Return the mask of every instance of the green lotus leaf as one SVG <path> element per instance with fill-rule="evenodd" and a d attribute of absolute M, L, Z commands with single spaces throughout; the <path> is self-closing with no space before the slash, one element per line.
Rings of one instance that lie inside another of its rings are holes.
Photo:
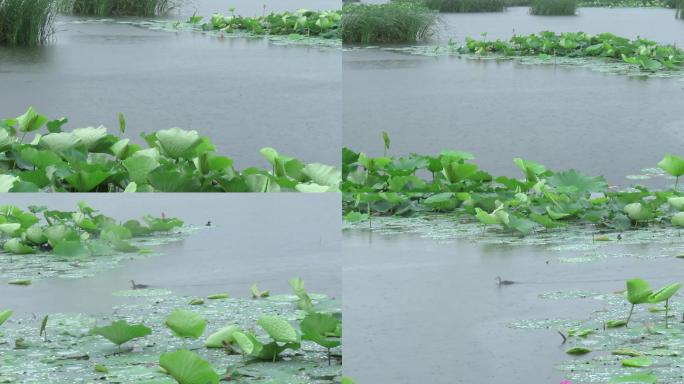
<path fill-rule="evenodd" d="M 255 356 L 259 355 L 263 348 L 263 344 L 257 340 L 255 336 L 249 333 L 239 332 L 234 332 L 233 337 L 237 343 L 240 348 L 245 354 Z"/>
<path fill-rule="evenodd" d="M 9 149 L 12 145 L 18 141 L 17 138 L 9 133 L 8 130 L 0 128 L 0 152 L 3 152 Z"/>
<path fill-rule="evenodd" d="M 302 169 L 302 173 L 305 175 L 315 183 L 321 185 L 338 188 L 341 182 L 341 172 L 333 166 L 317 163 L 311 163 L 313 164 L 308 164 Z"/>
<path fill-rule="evenodd" d="M 14 187 L 15 183 L 19 181 L 19 178 L 15 176 L 11 175 L 5 175 L 0 175 L 0 193 L 3 193 L 8 192 Z"/>
<path fill-rule="evenodd" d="M 84 144 L 89 151 L 95 148 L 99 141 L 107 136 L 107 130 L 104 126 L 100 126 L 96 128 L 95 127 L 79 128 L 75 129 L 70 133 L 73 135 L 83 144 Z"/>
<path fill-rule="evenodd" d="M 31 164 L 40 169 L 48 168 L 48 166 L 55 165 L 62 163 L 62 159 L 56 154 L 48 150 L 41 150 L 34 148 L 30 147 L 26 147 L 21 149 L 20 153 L 20 157 L 25 161 Z"/>
<path fill-rule="evenodd" d="M 218 384 L 220 377 L 215 371 L 211 364 L 193 352 L 186 350 L 179 350 L 174 352 L 165 353 L 160 356 L 159 365 L 180 384 Z"/>
<path fill-rule="evenodd" d="M 312 341 L 326 348 L 334 348 L 341 345 L 341 339 L 340 324 L 339 320 L 330 314 L 316 313 L 309 313 L 302 321 L 300 325 L 302 333 L 302 339 Z"/>
<path fill-rule="evenodd" d="M 260 318 L 257 322 L 275 341 L 285 343 L 296 343 L 300 341 L 300 336 L 291 324 L 286 320 L 278 316 L 265 316 Z"/>
<path fill-rule="evenodd" d="M 123 161 L 123 165 L 128 171 L 131 180 L 138 185 L 143 185 L 148 183 L 147 178 L 150 172 L 159 167 L 159 162 L 152 157 L 144 156 L 133 156 Z"/>
<path fill-rule="evenodd" d="M 608 189 L 608 185 L 606 181 L 603 177 L 591 177 L 574 170 L 570 170 L 565 172 L 559 172 L 555 174 L 547 179 L 548 184 L 553 186 L 565 192 L 587 193 L 596 192 L 603 192 Z"/>
<path fill-rule="evenodd" d="M 672 218 L 671 219 L 671 223 L 673 226 L 684 227 L 684 212 L 679 212 L 675 214 L 674 214 Z"/>
<path fill-rule="evenodd" d="M 34 224 L 26 230 L 26 239 L 34 244 L 42 244 L 47 242 L 47 238 L 44 233 L 43 228 L 38 224 Z"/>
<path fill-rule="evenodd" d="M 202 141 L 197 131 L 188 131 L 178 128 L 170 128 L 172 129 L 161 130 L 156 133 L 156 138 L 160 148 L 166 156 L 175 159 L 183 157 L 192 157 L 189 152 Z"/>
<path fill-rule="evenodd" d="M 4 224 L 0 224 L 0 233 L 2 233 L 6 234 L 10 236 L 14 236 L 21 228 L 21 224 L 19 223 L 2 223 Z"/>
<path fill-rule="evenodd" d="M 637 357 L 625 359 L 621 360 L 621 365 L 627 367 L 638 367 L 636 368 L 652 366 L 651 365 L 653 364 L 653 359 L 647 357 L 641 356 Z"/>
<path fill-rule="evenodd" d="M 658 291 L 653 293 L 649 296 L 649 303 L 657 303 L 662 302 L 668 300 L 682 287 L 682 283 L 672 283 L 662 288 Z"/>
<path fill-rule="evenodd" d="M 240 328 L 235 325 L 231 325 L 220 329 L 209 336 L 205 342 L 205 347 L 210 348 L 224 348 L 226 344 L 233 343 L 235 340 L 233 336 L 235 332 L 239 332 Z"/>
<path fill-rule="evenodd" d="M 39 147 L 50 150 L 58 153 L 62 153 L 66 151 L 74 148 L 82 144 L 78 137 L 72 133 L 62 132 L 58 133 L 52 133 L 42 136 L 39 141 Z"/>
<path fill-rule="evenodd" d="M 684 197 L 671 197 L 666 201 L 675 208 L 681 211 L 684 207 Z"/>
<path fill-rule="evenodd" d="M 684 159 L 678 156 L 670 154 L 667 154 L 657 165 L 666 172 L 671 175 L 677 177 L 684 175 Z"/>
<path fill-rule="evenodd" d="M 102 336 L 116 345 L 121 345 L 131 340 L 143 337 L 151 334 L 152 330 L 149 328 L 141 324 L 137 324 L 133 325 L 129 324 L 124 320 L 119 320 L 112 323 L 111 325 L 103 327 L 97 327 L 92 329 L 90 333 Z"/>
<path fill-rule="evenodd" d="M 22 115 L 16 118 L 18 126 L 19 131 L 24 132 L 31 132 L 40 129 L 44 124 L 48 122 L 48 117 L 43 115 L 38 114 L 33 107 L 29 107 L 27 111 Z"/>
<path fill-rule="evenodd" d="M 534 181 L 538 180 L 538 176 L 545 172 L 546 172 L 546 168 L 542 165 L 538 163 L 529 160 L 525 160 L 520 158 L 514 158 L 514 163 L 525 175 L 528 181 Z"/>
<path fill-rule="evenodd" d="M 626 284 L 627 286 L 627 290 L 625 294 L 628 301 L 632 304 L 641 304 L 649 302 L 649 298 L 652 293 L 651 287 L 647 282 L 643 280 L 638 278 L 627 280 Z"/>
<path fill-rule="evenodd" d="M 12 316 L 13 312 L 14 311 L 8 310 L 2 310 L 4 311 L 0 311 L 0 326 L 5 322 Z"/>
<path fill-rule="evenodd" d="M 36 252 L 33 248 L 21 242 L 20 238 L 13 238 L 6 241 L 3 246 L 4 251 L 9 253 L 16 254 L 32 254 Z"/>
<path fill-rule="evenodd" d="M 51 246 L 54 247 L 59 243 L 66 240 L 74 241 L 80 240 L 80 237 L 77 232 L 73 229 L 63 224 L 56 224 L 51 226 L 46 227 L 43 232 Z"/>
<path fill-rule="evenodd" d="M 623 210 L 629 217 L 631 219 L 635 221 L 639 221 L 650 220 L 653 216 L 653 212 L 642 204 L 642 203 L 637 202 L 631 203 L 626 205 Z"/>
<path fill-rule="evenodd" d="M 590 349 L 583 347 L 574 347 L 569 349 L 565 352 L 568 354 L 575 355 L 582 355 L 587 354 L 591 352 L 591 349 Z"/>
<path fill-rule="evenodd" d="M 621 376 L 614 378 L 609 381 L 609 384 L 619 384 L 623 383 L 640 384 L 655 384 L 659 381 L 655 375 L 648 373 L 637 373 L 635 374 Z"/>
<path fill-rule="evenodd" d="M 206 326 L 206 320 L 200 315 L 194 312 L 185 310 L 176 310 L 167 317 L 165 323 L 168 328 L 171 329 L 174 334 L 179 337 L 197 339 L 203 334 Z"/>
<path fill-rule="evenodd" d="M 56 256 L 66 257 L 71 258 L 84 258 L 90 256 L 90 252 L 86 246 L 79 240 L 66 240 L 60 242 L 54 247 L 53 251 Z"/>

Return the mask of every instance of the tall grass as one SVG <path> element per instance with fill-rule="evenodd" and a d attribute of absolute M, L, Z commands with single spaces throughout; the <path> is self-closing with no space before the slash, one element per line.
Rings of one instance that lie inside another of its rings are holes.
<path fill-rule="evenodd" d="M 575 15 L 577 7 L 577 0 L 532 0 L 530 8 L 530 13 L 534 15 Z"/>
<path fill-rule="evenodd" d="M 0 0 L 0 45 L 23 46 L 34 46 L 43 44 L 47 42 L 53 32 L 53 25 L 55 10 L 55 0 Z"/>
<path fill-rule="evenodd" d="M 461 13 L 474 12 L 502 12 L 505 8 L 505 0 L 423 0 L 424 3 L 428 8 L 442 12 L 457 12 Z"/>
<path fill-rule="evenodd" d="M 164 14 L 177 6 L 176 0 L 61 0 L 60 11 L 64 13 L 79 15 L 102 16 L 140 16 L 149 17 Z"/>
<path fill-rule="evenodd" d="M 343 6 L 342 19 L 342 37 L 344 43 L 360 43 L 364 44 L 377 43 L 412 43 L 428 38 L 434 33 L 434 29 L 439 18 L 437 13 L 421 4 L 409 1 L 398 1 L 382 4 L 347 4 Z"/>

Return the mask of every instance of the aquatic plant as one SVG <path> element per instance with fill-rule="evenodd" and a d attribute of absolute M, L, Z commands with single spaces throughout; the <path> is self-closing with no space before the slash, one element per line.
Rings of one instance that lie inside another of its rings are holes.
<path fill-rule="evenodd" d="M 579 7 L 602 7 L 621 8 L 644 7 L 657 7 L 674 8 L 677 0 L 579 0 Z"/>
<path fill-rule="evenodd" d="M 555 172 L 536 162 L 518 158 L 513 161 L 522 173 L 522 179 L 491 175 L 478 167 L 471 153 L 459 151 L 443 151 L 435 156 L 412 154 L 406 157 L 373 157 L 343 148 L 342 181 L 344 216 L 355 222 L 368 219 L 375 215 L 389 215 L 408 216 L 415 212 L 435 211 L 440 212 L 454 212 L 460 221 L 477 220 L 485 226 L 498 226 L 508 231 L 522 235 L 541 230 L 550 230 L 568 225 L 590 225 L 599 229 L 622 231 L 643 226 L 684 226 L 684 217 L 680 214 L 684 204 L 684 199 L 678 190 L 652 191 L 642 186 L 635 186 L 629 191 L 611 191 L 603 177 L 593 177 L 574 170 Z M 426 179 L 420 175 L 430 175 Z"/>
<path fill-rule="evenodd" d="M 628 326 L 628 325 L 633 313 L 633 311 L 636 305 L 641 304 L 648 303 L 651 295 L 652 291 L 649 284 L 645 281 L 641 279 L 635 278 L 636 279 L 631 279 L 626 282 L 627 288 L 625 295 L 627 300 L 630 302 L 631 306 L 629 314 L 624 325 Z"/>
<path fill-rule="evenodd" d="M 159 360 L 159 365 L 180 384 L 218 384 L 220 377 L 214 370 L 211 364 L 192 351 L 184 350 L 178 350 L 178 351 L 162 354 Z"/>
<path fill-rule="evenodd" d="M 533 15 L 576 15 L 577 0 L 532 0 L 530 7 L 530 13 Z"/>
<path fill-rule="evenodd" d="M 50 210 L 45 207 L 33 206 L 29 207 L 29 211 L 25 211 L 16 206 L 10 205 L 0 206 L 0 239 L 3 243 L 4 252 L 15 254 L 50 253 L 57 257 L 71 259 L 107 255 L 116 252 L 140 252 L 139 248 L 130 243 L 131 239 L 150 235 L 154 233 L 167 232 L 184 224 L 181 220 L 174 218 L 144 216 L 143 220 L 144 224 L 136 220 L 129 220 L 122 224 L 110 217 L 100 214 L 86 203 L 79 203 L 76 211 Z M 43 221 L 38 215 L 43 215 Z"/>
<path fill-rule="evenodd" d="M 77 15 L 104 16 L 141 16 L 146 17 L 163 15 L 178 6 L 177 0 L 56 0 L 60 1 L 59 6 L 60 12 Z"/>
<path fill-rule="evenodd" d="M 206 325 L 206 320 L 200 315 L 194 312 L 185 310 L 176 310 L 167 317 L 165 323 L 168 328 L 178 337 L 196 339 L 200 337 L 204 332 Z"/>
<path fill-rule="evenodd" d="M 280 354 L 287 349 L 299 350 L 301 343 L 301 336 L 288 321 L 278 316 L 263 316 L 256 322 L 266 333 L 272 339 L 267 342 L 263 342 L 258 339 L 256 334 L 248 331 L 244 332 L 237 332 L 233 333 L 233 337 L 244 354 L 263 360 L 269 360 L 275 362 Z"/>
<path fill-rule="evenodd" d="M 508 41 L 497 40 L 493 41 L 466 38 L 466 44 L 456 49 L 461 53 L 475 54 L 479 55 L 496 54 L 507 56 L 538 56 L 543 58 L 560 57 L 590 57 L 615 60 L 631 64 L 644 71 L 653 72 L 664 70 L 680 70 L 684 64 L 684 50 L 672 45 L 662 45 L 657 42 L 640 38 L 633 40 L 608 33 L 593 35 L 582 32 L 566 32 L 558 34 L 549 31 L 545 31 L 538 34 L 522 35 L 515 35 Z"/>
<path fill-rule="evenodd" d="M 328 364 L 331 364 L 331 348 L 339 347 L 341 344 L 342 331 L 340 322 L 336 317 L 331 314 L 317 313 L 313 312 L 308 314 L 301 322 L 300 327 L 302 334 L 301 338 L 304 340 L 310 340 L 327 349 L 328 357 Z"/>
<path fill-rule="evenodd" d="M 131 340 L 147 336 L 151 334 L 152 330 L 142 324 L 136 324 L 132 325 L 124 320 L 119 320 L 112 323 L 111 325 L 102 327 L 96 327 L 91 330 L 91 334 L 99 335 L 114 343 L 120 349 L 121 345 Z"/>
<path fill-rule="evenodd" d="M 665 327 L 668 328 L 668 319 L 669 301 L 672 296 L 682 287 L 682 283 L 672 283 L 651 294 L 647 300 L 651 303 L 656 303 L 665 302 L 665 309 L 664 313 L 665 321 Z"/>
<path fill-rule="evenodd" d="M 45 44 L 49 39 L 53 32 L 54 18 L 56 7 L 55 0 L 0 0 L 0 45 L 21 46 L 33 46 Z"/>
<path fill-rule="evenodd" d="M 386 43 L 411 43 L 427 39 L 433 34 L 438 18 L 437 14 L 422 4 L 410 1 L 396 1 L 383 4 L 344 4 L 342 11 L 342 39 L 344 43 L 359 43 L 363 44 Z"/>
<path fill-rule="evenodd" d="M 210 138 L 202 136 L 197 132 L 174 128 L 143 135 L 147 148 L 122 137 L 126 126 L 125 119 L 120 119 L 119 135 L 109 134 L 105 126 L 78 128 L 68 132 L 61 130 L 68 121 L 66 118 L 51 120 L 30 107 L 25 114 L 13 119 L 0 120 L 0 192 L 32 192 L 43 191 L 66 192 L 154 192 L 275 192 L 284 191 L 319 192 L 338 191 L 340 173 L 335 167 L 319 163 L 305 164 L 296 159 L 282 155 L 270 148 L 263 149 L 262 153 L 273 166 L 273 172 L 253 167 L 240 171 L 236 170 L 230 157 L 218 155 Z M 29 143 L 24 141 L 29 132 L 35 135 Z M 39 133 L 44 128 L 47 132 Z"/>
<path fill-rule="evenodd" d="M 455 12 L 459 13 L 482 12 L 502 12 L 506 5 L 504 0 L 422 0 L 423 4 L 430 9 L 436 10 L 442 12 Z"/>
<path fill-rule="evenodd" d="M 208 21 L 202 24 L 203 16 L 193 15 L 187 23 L 196 26 L 199 30 L 210 31 L 220 31 L 224 33 L 231 33 L 242 32 L 257 35 L 288 35 L 292 37 L 301 36 L 315 36 L 325 38 L 339 38 L 341 26 L 341 11 L 314 11 L 302 9 L 295 12 L 272 13 L 263 16 L 247 17 L 235 14 L 234 10 L 228 15 L 214 13 Z"/>

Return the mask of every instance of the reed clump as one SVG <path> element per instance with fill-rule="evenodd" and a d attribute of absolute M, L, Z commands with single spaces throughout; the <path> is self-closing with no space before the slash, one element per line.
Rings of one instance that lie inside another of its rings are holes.
<path fill-rule="evenodd" d="M 55 4 L 55 0 L 0 0 L 0 45 L 19 46 L 33 46 L 45 44 L 53 33 L 54 17 L 56 9 Z"/>
<path fill-rule="evenodd" d="M 532 0 L 530 7 L 530 13 L 533 15 L 542 15 L 546 16 L 555 15 L 575 15 L 577 10 L 578 2 L 577 0 Z"/>
<path fill-rule="evenodd" d="M 359 43 L 363 44 L 384 43 L 412 43 L 429 38 L 434 32 L 439 18 L 436 12 L 417 2 L 409 1 L 395 1 L 390 3 L 380 4 L 344 4 L 342 14 L 342 37 L 344 43 Z"/>
<path fill-rule="evenodd" d="M 91 16 L 132 16 L 151 17 L 165 14 L 177 6 L 176 0 L 62 0 L 60 7 L 61 12 L 69 14 Z"/>

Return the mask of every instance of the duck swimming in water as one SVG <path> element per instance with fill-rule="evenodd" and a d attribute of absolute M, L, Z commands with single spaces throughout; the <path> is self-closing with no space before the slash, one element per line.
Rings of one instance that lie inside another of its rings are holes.
<path fill-rule="evenodd" d="M 513 281 L 508 280 L 504 280 L 499 276 L 498 276 L 494 279 L 497 281 L 497 285 L 501 286 L 502 285 L 511 285 L 516 283 Z"/>

